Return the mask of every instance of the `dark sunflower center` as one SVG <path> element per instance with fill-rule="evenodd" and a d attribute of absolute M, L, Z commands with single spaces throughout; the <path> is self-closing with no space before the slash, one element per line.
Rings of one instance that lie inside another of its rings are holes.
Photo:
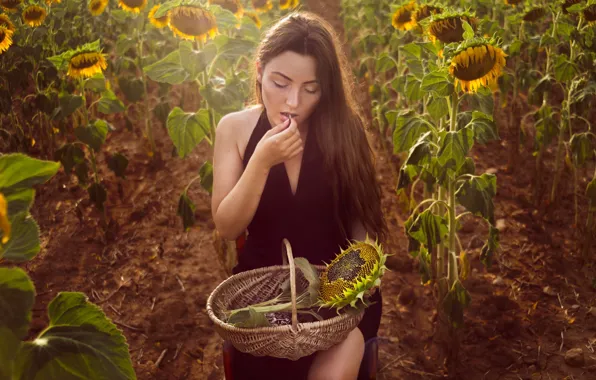
<path fill-rule="evenodd" d="M 360 256 L 360 250 L 356 249 L 349 252 L 345 254 L 335 263 L 331 267 L 328 273 L 328 278 L 330 282 L 332 282 L 341 278 L 348 281 L 354 280 L 357 276 L 361 268 L 366 262 Z"/>
<path fill-rule="evenodd" d="M 101 4 L 102 5 L 101 1 L 96 1 L 92 3 L 91 7 L 93 11 L 95 11 L 101 8 Z"/>
<path fill-rule="evenodd" d="M 536 8 L 531 10 L 524 15 L 523 20 L 526 21 L 531 22 L 536 21 L 541 18 L 544 14 L 545 13 L 544 9 L 540 8 Z"/>
<path fill-rule="evenodd" d="M 458 65 L 454 70 L 454 76 L 461 80 L 470 81 L 475 80 L 481 78 L 487 74 L 492 70 L 496 63 L 496 56 L 492 59 L 490 55 L 487 51 L 481 58 L 477 57 L 473 63 L 471 57 L 468 67 Z"/>
<path fill-rule="evenodd" d="M 143 5 L 143 0 L 121 0 L 124 4 L 131 8 L 137 8 Z"/>
<path fill-rule="evenodd" d="M 591 22 L 596 21 L 596 5 L 591 5 L 584 10 L 584 16 L 586 20 L 586 21 Z"/>
<path fill-rule="evenodd" d="M 39 9 L 29 9 L 24 15 L 25 19 L 29 21 L 36 21 L 42 18 L 43 16 L 43 11 Z"/>
<path fill-rule="evenodd" d="M 463 34 L 464 32 L 462 20 L 460 17 L 453 17 L 433 22 L 431 26 L 431 31 L 433 35 L 437 37 L 441 42 L 448 43 L 459 42 L 463 40 Z M 466 18 L 465 20 L 469 23 L 472 21 Z"/>
<path fill-rule="evenodd" d="M 399 23 L 406 23 L 410 21 L 411 21 L 411 17 L 412 15 L 411 11 L 407 10 L 403 10 L 398 16 L 397 21 Z"/>
<path fill-rule="evenodd" d="M 429 6 L 424 6 L 416 12 L 415 17 L 418 22 L 427 18 L 432 14 L 436 14 L 441 12 L 441 9 L 437 7 Z"/>
<path fill-rule="evenodd" d="M 235 14 L 238 10 L 238 2 L 233 0 L 217 0 L 213 1 L 213 3 L 218 5 L 227 10 Z"/>
<path fill-rule="evenodd" d="M 98 63 L 99 62 L 99 58 L 95 56 L 86 56 L 86 57 L 75 60 L 74 61 L 74 56 L 72 60 L 71 58 L 71 63 L 73 67 L 73 68 L 81 70 L 87 68 L 92 67 Z"/>
<path fill-rule="evenodd" d="M 0 5 L 4 6 L 5 8 L 12 9 L 16 8 L 22 1 L 23 0 L 2 0 L 1 2 L 0 0 Z"/>
<path fill-rule="evenodd" d="M 183 33 L 192 36 L 199 36 L 206 33 L 214 26 L 211 20 L 200 11 L 198 10 L 185 11 L 187 12 L 179 11 L 174 13 L 170 21 L 173 26 Z"/>

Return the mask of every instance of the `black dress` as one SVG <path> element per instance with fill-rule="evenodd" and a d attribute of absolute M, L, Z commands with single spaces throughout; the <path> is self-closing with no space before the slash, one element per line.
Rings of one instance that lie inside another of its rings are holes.
<path fill-rule="evenodd" d="M 257 210 L 247 229 L 248 235 L 242 251 L 238 258 L 238 264 L 233 270 L 233 274 L 262 267 L 282 264 L 282 239 L 287 238 L 291 245 L 294 257 L 305 257 L 312 264 L 328 263 L 340 252 L 340 248 L 346 248 L 349 242 L 342 235 L 341 231 L 334 218 L 332 190 L 323 168 L 323 157 L 316 141 L 316 128 L 312 128 L 306 138 L 296 193 L 292 193 L 290 182 L 283 163 L 273 166 L 270 171 Z M 233 349 L 233 380 L 248 379 L 305 379 L 315 354 L 295 361 L 270 357 L 258 357 Z M 375 303 L 367 309 L 359 327 L 363 334 L 365 342 L 372 338 L 376 337 L 380 322 L 382 303 L 380 290 L 370 299 Z M 246 147 L 243 163 L 245 169 L 258 143 L 271 126 L 264 109 Z"/>

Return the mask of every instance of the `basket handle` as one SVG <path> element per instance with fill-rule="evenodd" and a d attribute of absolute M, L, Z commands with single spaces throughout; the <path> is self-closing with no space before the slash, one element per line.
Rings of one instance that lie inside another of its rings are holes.
<path fill-rule="evenodd" d="M 285 237 L 282 242 L 282 260 L 285 266 L 289 263 L 290 269 L 290 288 L 291 292 L 292 312 L 292 329 L 296 331 L 298 321 L 297 317 L 296 294 L 296 281 L 295 266 L 291 246 L 288 240 Z"/>

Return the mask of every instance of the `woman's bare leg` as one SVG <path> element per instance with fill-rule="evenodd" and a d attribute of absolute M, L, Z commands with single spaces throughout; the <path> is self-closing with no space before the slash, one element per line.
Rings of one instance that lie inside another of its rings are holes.
<path fill-rule="evenodd" d="M 354 328 L 344 341 L 336 345 L 325 351 L 318 352 L 309 371 L 308 380 L 356 380 L 364 353 L 365 345 L 364 338 L 359 328 Z"/>

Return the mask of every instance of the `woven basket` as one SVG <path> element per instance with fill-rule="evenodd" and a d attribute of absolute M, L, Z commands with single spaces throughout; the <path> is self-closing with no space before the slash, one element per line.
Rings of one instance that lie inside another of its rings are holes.
<path fill-rule="evenodd" d="M 225 340 L 230 342 L 237 350 L 257 356 L 268 356 L 293 360 L 310 355 L 320 350 L 326 350 L 344 340 L 347 336 L 360 322 L 364 313 L 363 308 L 357 313 L 346 313 L 338 315 L 334 312 L 334 317 L 322 321 L 298 323 L 296 304 L 296 289 L 306 288 L 309 284 L 300 271 L 296 272 L 290 244 L 285 238 L 282 245 L 282 254 L 284 265 L 266 267 L 239 273 L 230 277 L 217 286 L 207 299 L 207 312 L 215 327 L 216 332 Z M 279 292 L 281 284 L 289 278 L 290 282 L 292 305 L 292 323 L 288 325 L 252 328 L 239 328 L 224 322 L 224 311 L 240 308 L 274 298 Z M 320 274 L 326 267 L 318 265 L 314 266 Z M 289 261 L 289 266 L 287 263 L 285 254 Z"/>

